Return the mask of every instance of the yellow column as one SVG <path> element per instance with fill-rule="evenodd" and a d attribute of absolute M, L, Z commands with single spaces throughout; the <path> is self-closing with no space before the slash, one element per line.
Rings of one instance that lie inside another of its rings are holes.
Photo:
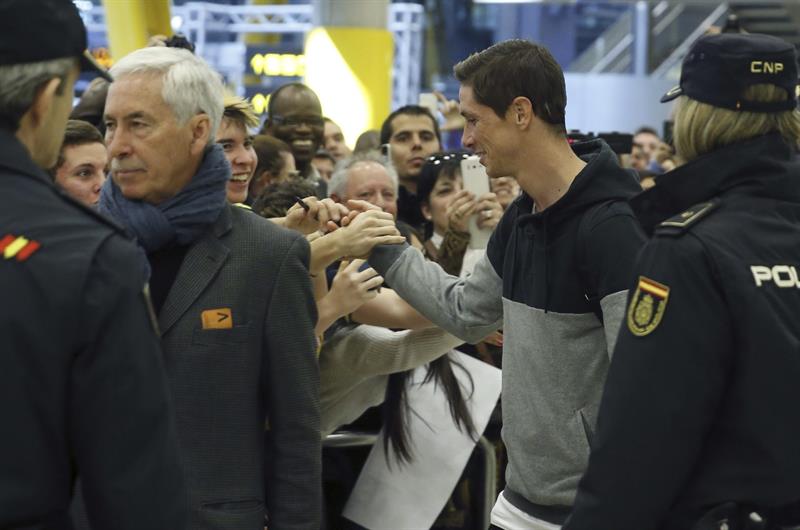
<path fill-rule="evenodd" d="M 168 36 L 172 34 L 171 25 L 170 5 L 169 0 L 103 0 L 108 39 L 112 58 L 116 60 L 137 49 L 144 47 L 151 36 L 160 34 Z"/>
<path fill-rule="evenodd" d="M 383 120 L 390 113 L 391 97 L 391 78 L 393 55 L 393 36 L 389 30 L 360 27 L 321 27 L 313 30 L 307 35 L 305 46 L 306 68 L 305 81 L 320 97 L 323 113 L 341 126 L 348 145 L 353 145 L 359 134 L 368 129 L 379 129 Z"/>

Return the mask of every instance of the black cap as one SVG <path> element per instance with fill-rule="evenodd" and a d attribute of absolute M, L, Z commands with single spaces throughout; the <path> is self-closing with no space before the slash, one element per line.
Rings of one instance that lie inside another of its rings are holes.
<path fill-rule="evenodd" d="M 795 50 L 792 45 L 776 37 L 760 34 L 723 33 L 701 37 L 694 43 L 683 61 L 679 86 L 673 88 L 660 99 L 662 103 L 684 95 L 694 100 L 725 109 L 761 112 L 776 112 L 792 110 L 797 107 L 797 93 L 798 72 Z M 789 100 L 778 102 L 759 102 L 743 100 L 741 96 L 746 88 L 756 84 L 771 84 L 785 89 Z"/>
<path fill-rule="evenodd" d="M 0 65 L 7 65 L 42 62 L 55 59 L 71 57 L 79 58 L 82 71 L 92 71 L 112 82 L 110 74 L 98 64 L 87 50 L 87 37 L 86 30 L 77 8 L 71 0 L 1 0 L 0 8 Z"/>

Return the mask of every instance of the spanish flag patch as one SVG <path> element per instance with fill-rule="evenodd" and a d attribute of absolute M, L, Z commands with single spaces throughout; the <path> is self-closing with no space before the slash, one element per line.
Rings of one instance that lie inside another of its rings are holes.
<path fill-rule="evenodd" d="M 646 336 L 655 330 L 661 322 L 669 296 L 670 287 L 640 275 L 638 285 L 630 303 L 627 314 L 627 322 L 630 332 L 636 336 Z"/>
<path fill-rule="evenodd" d="M 17 261 L 22 262 L 28 259 L 32 254 L 38 250 L 41 246 L 39 242 L 30 240 L 22 236 L 15 236 L 11 234 L 6 234 L 0 241 L 0 253 L 5 260 L 16 258 Z"/>

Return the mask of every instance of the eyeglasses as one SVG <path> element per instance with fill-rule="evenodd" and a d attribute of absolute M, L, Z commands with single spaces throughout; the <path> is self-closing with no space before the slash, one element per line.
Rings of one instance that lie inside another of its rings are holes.
<path fill-rule="evenodd" d="M 435 155 L 429 156 L 426 160 L 426 162 L 431 163 L 437 165 L 441 164 L 445 162 L 458 162 L 471 156 L 469 153 L 440 153 Z"/>
<path fill-rule="evenodd" d="M 281 125 L 298 127 L 304 124 L 312 128 L 324 128 L 324 121 L 322 117 L 314 116 L 290 116 L 286 117 L 278 115 L 270 116 L 270 120 L 276 124 Z"/>

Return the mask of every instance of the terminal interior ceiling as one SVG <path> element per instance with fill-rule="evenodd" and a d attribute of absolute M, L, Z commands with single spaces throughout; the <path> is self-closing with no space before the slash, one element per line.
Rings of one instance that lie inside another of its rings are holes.
<path fill-rule="evenodd" d="M 198 52 L 219 71 L 232 91 L 250 98 L 259 114 L 264 112 L 270 92 L 282 84 L 293 81 L 315 82 L 324 99 L 341 108 L 333 114 L 346 121 L 356 118 L 351 130 L 375 123 L 387 110 L 418 101 L 420 93 L 436 90 L 455 100 L 459 88 L 451 73 L 453 65 L 470 54 L 506 38 L 524 38 L 546 45 L 566 71 L 568 94 L 567 127 L 584 130 L 632 130 L 644 123 L 657 127 L 670 115 L 668 106 L 657 106 L 657 97 L 676 82 L 681 61 L 691 43 L 711 27 L 723 28 L 733 16 L 746 31 L 773 34 L 796 44 L 800 43 L 800 1 L 672 1 L 422 0 L 399 2 L 384 0 L 219 0 L 203 2 L 180 0 L 134 0 L 126 1 L 76 0 L 90 31 L 90 47 L 100 56 L 113 62 L 116 43 L 109 42 L 107 10 L 120 10 L 121 4 L 128 6 L 123 25 L 115 26 L 114 35 L 131 31 L 131 14 L 138 4 L 144 22 L 133 42 L 144 42 L 154 26 L 152 19 L 161 19 L 162 31 L 185 33 L 197 46 Z M 351 109 L 341 103 L 352 90 L 360 91 L 368 103 L 364 108 Z M 382 71 L 383 54 L 388 54 L 390 76 Z M 388 32 L 382 37 L 362 30 L 369 28 Z M 347 34 L 340 30 L 345 27 L 363 29 Z M 331 76 L 339 80 L 338 87 L 331 87 Z M 307 47 L 314 43 L 311 56 Z"/>

